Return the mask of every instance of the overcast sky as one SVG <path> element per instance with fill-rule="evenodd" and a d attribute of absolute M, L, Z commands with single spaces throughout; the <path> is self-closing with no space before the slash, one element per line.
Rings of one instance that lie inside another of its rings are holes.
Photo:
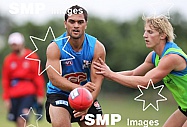
<path fill-rule="evenodd" d="M 1 0 L 0 5 L 0 14 L 5 15 L 6 15 L 12 19 L 19 23 L 22 23 L 29 20 L 39 23 L 42 23 L 49 20 L 49 19 L 59 17 L 57 18 L 64 17 L 64 13 L 66 9 L 73 5 L 79 5 L 83 7 L 88 11 L 89 15 L 94 15 L 103 18 L 107 19 L 111 18 L 122 21 L 124 20 L 128 20 L 134 18 L 139 15 L 143 15 L 144 13 L 147 15 L 153 15 L 153 14 L 157 15 L 171 13 L 176 11 L 180 12 L 187 20 L 187 1 L 185 0 Z"/>

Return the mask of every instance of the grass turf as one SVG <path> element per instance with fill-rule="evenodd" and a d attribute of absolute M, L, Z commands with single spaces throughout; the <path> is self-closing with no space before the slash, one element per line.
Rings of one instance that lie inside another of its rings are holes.
<path fill-rule="evenodd" d="M 99 99 L 99 101 L 102 106 L 102 107 L 104 114 L 109 114 L 110 117 L 112 113 L 113 114 L 119 114 L 121 117 L 121 121 L 116 123 L 115 125 L 111 125 L 111 118 L 109 117 L 109 124 L 107 127 L 133 127 L 142 127 L 147 126 L 144 124 L 149 124 L 147 127 L 151 126 L 148 122 L 153 121 L 152 125 L 152 127 L 157 126 L 157 127 L 161 127 L 170 115 L 177 109 L 177 105 L 173 100 L 170 94 L 167 94 L 168 101 L 163 102 L 159 102 L 159 111 L 157 111 L 151 106 L 144 111 L 142 109 L 143 103 L 141 102 L 134 101 L 135 96 L 137 95 L 130 95 L 132 96 L 126 95 L 122 95 L 100 94 Z M 0 127 L 15 127 L 15 125 L 11 122 L 9 122 L 6 118 L 6 109 L 3 104 L 2 100 L 0 98 Z M 51 124 L 48 123 L 45 118 L 45 114 L 43 114 L 42 118 L 43 119 L 38 122 L 38 126 L 37 126 L 34 115 L 32 113 L 30 121 L 28 125 L 33 125 L 33 127 L 51 127 Z M 72 127 L 78 127 L 77 123 L 73 123 L 75 124 L 72 124 Z M 157 120 L 157 125 L 155 124 L 155 120 Z"/>

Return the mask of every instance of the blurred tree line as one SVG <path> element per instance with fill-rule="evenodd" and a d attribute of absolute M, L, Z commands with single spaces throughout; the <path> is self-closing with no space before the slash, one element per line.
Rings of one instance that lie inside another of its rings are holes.
<path fill-rule="evenodd" d="M 144 30 L 144 23 L 141 16 L 138 17 L 129 21 L 118 22 L 117 19 L 110 19 L 106 20 L 98 18 L 99 17 L 89 16 L 88 27 L 86 31 L 89 34 L 94 36 L 98 38 L 98 40 L 104 44 L 106 49 L 107 56 L 106 57 L 106 62 L 110 67 L 113 71 L 128 70 L 133 69 L 142 63 L 147 55 L 151 50 L 146 48 L 143 36 Z M 0 72 L 2 69 L 2 63 L 4 58 L 10 51 L 9 47 L 7 43 L 7 39 L 9 34 L 17 31 L 22 33 L 25 37 L 26 43 L 26 47 L 31 48 L 29 49 L 36 50 L 32 42 L 29 37 L 34 36 L 38 38 L 44 39 L 46 33 L 49 26 L 51 26 L 55 36 L 56 37 L 60 36 L 65 30 L 63 23 L 64 19 L 62 18 L 58 18 L 51 20 L 46 23 L 42 25 L 38 25 L 32 22 L 27 22 L 21 25 L 17 24 L 10 19 L 4 16 L 0 16 L 0 40 L 5 42 L 5 46 L 2 47 L 3 43 L 0 42 L 0 60 L 1 58 L 0 65 Z M 187 23 L 186 19 L 184 19 L 182 15 L 176 12 L 171 15 L 172 18 L 170 20 L 173 25 L 175 31 L 176 37 L 175 41 L 187 54 L 187 34 L 186 36 L 187 28 Z M 46 56 L 45 52 L 48 45 L 53 38 L 53 37 L 49 31 L 49 34 L 44 42 L 39 41 L 37 40 L 33 40 L 38 48 L 37 54 L 38 54 L 42 62 L 41 63 L 43 70 L 45 67 Z M 102 87 L 102 91 L 107 92 L 114 92 L 118 91 L 118 93 L 123 92 L 123 93 L 128 92 L 132 92 L 135 90 L 120 85 L 109 80 L 105 79 Z M 44 74 L 46 82 L 49 82 L 45 71 Z"/>

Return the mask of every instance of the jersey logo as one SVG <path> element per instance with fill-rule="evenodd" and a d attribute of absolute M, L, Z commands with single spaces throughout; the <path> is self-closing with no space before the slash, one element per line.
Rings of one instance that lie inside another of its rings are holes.
<path fill-rule="evenodd" d="M 55 105 L 64 105 L 68 106 L 68 101 L 62 100 L 58 100 L 54 102 L 57 104 Z"/>
<path fill-rule="evenodd" d="M 26 60 L 25 60 L 22 65 L 24 69 L 30 68 L 28 67 L 30 66 L 29 61 L 26 61 Z"/>
<path fill-rule="evenodd" d="M 66 66 L 69 66 L 73 64 L 74 63 L 70 60 L 68 60 L 64 62 Z"/>
<path fill-rule="evenodd" d="M 15 62 L 11 62 L 10 67 L 11 69 L 15 69 L 17 67 L 17 63 Z"/>
<path fill-rule="evenodd" d="M 91 66 L 91 61 L 83 60 L 83 69 L 88 68 L 92 67 Z"/>
<path fill-rule="evenodd" d="M 79 84 L 84 81 L 86 81 L 87 78 L 87 74 L 82 72 L 77 72 L 79 73 L 71 73 L 64 76 L 67 80 L 71 81 L 72 83 Z"/>

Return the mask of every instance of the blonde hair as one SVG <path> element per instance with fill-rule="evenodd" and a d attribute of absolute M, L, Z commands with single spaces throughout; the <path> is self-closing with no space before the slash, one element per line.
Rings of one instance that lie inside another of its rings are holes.
<path fill-rule="evenodd" d="M 166 16 L 160 16 L 158 17 L 142 17 L 145 22 L 145 24 L 148 23 L 150 23 L 150 27 L 156 29 L 156 31 L 157 31 L 161 34 L 166 34 L 166 42 L 172 42 L 175 38 L 175 36 L 173 28 L 171 24 Z"/>

